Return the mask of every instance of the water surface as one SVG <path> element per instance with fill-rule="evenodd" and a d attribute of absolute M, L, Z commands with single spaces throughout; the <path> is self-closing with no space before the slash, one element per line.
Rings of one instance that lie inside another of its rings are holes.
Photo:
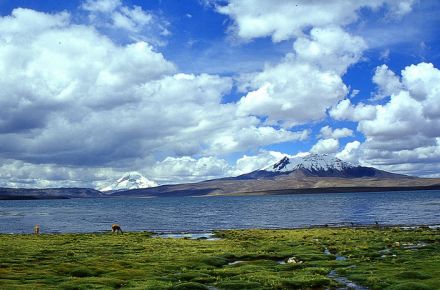
<path fill-rule="evenodd" d="M 409 191 L 403 192 L 305 194 L 266 196 L 172 197 L 163 198 L 103 199 L 36 200 L 0 201 L 0 233 L 30 233 L 35 224 L 40 224 L 43 232 L 90 232 L 109 231 L 112 223 L 120 223 L 124 231 L 187 232 L 201 232 L 219 229 L 273 228 L 293 228 L 327 224 L 331 225 L 346 224 L 366 225 L 378 222 L 385 225 L 397 225 L 440 224 L 440 191 Z"/>

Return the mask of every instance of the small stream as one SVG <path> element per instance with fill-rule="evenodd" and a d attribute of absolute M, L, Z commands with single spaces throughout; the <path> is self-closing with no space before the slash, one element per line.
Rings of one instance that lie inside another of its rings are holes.
<path fill-rule="evenodd" d="M 362 290 L 367 290 L 370 288 L 360 285 L 359 285 L 350 280 L 346 277 L 342 276 L 337 273 L 336 269 L 334 269 L 330 271 L 330 273 L 326 276 L 344 286 L 344 288 L 337 288 L 340 289 L 344 289 L 349 288 L 347 289 Z M 344 261 L 348 260 L 348 258 L 344 256 L 337 254 L 335 254 L 335 260 L 338 261 Z M 324 250 L 324 255 L 331 255 L 331 253 L 326 247 Z M 354 265 L 353 265 L 349 267 L 354 269 L 355 265 Z"/>
<path fill-rule="evenodd" d="M 347 289 L 364 290 L 368 290 L 369 288 L 359 285 L 353 282 L 345 277 L 341 276 L 337 274 L 336 270 L 332 270 L 327 276 L 340 284 L 344 285 L 344 288 L 336 288 L 339 289 L 346 289 L 345 287 L 349 288 Z"/>
<path fill-rule="evenodd" d="M 186 239 L 195 240 L 202 240 L 213 241 L 220 240 L 220 238 L 216 237 L 214 233 L 210 232 L 200 233 L 195 233 L 186 232 L 182 233 L 162 233 L 154 235 L 153 237 L 164 238 Z"/>

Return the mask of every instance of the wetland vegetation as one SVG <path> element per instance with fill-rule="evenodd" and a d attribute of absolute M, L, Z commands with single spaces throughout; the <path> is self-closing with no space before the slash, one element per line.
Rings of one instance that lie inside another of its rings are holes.
<path fill-rule="evenodd" d="M 389 228 L 317 228 L 313 229 L 279 230 L 233 230 L 216 232 L 218 240 L 161 238 L 145 232 L 127 233 L 120 235 L 105 233 L 83 234 L 44 234 L 38 235 L 0 234 L 0 289 L 58 288 L 71 289 L 116 288 L 149 289 L 335 289 L 351 282 L 370 289 L 440 289 L 440 229 L 419 228 L 413 229 Z"/>

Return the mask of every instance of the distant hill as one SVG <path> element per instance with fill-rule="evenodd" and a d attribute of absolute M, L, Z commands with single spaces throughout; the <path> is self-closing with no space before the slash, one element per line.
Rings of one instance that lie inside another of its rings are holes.
<path fill-rule="evenodd" d="M 93 189 L 83 188 L 58 188 L 36 189 L 12 188 L 0 188 L 0 200 L 6 200 L 29 199 L 58 199 L 81 198 L 91 198 L 102 197 L 102 192 Z"/>
<path fill-rule="evenodd" d="M 335 192 L 387 191 L 403 190 L 440 189 L 440 179 L 430 178 L 420 178 L 386 172 L 372 167 L 357 166 L 325 154 L 310 154 L 305 156 L 293 158 L 285 157 L 272 165 L 240 176 L 217 179 L 188 184 L 166 185 L 153 188 L 119 191 L 110 196 L 118 196 L 132 197 L 141 196 L 193 196 L 216 195 L 256 195 L 302 193 Z"/>
<path fill-rule="evenodd" d="M 440 189 L 440 179 L 432 178 L 421 178 L 391 173 L 371 167 L 357 166 L 328 155 L 309 154 L 305 156 L 292 158 L 285 157 L 272 165 L 240 176 L 217 179 L 194 183 L 167 185 L 158 186 L 138 173 L 128 173 L 112 184 L 104 188 L 104 193 L 94 189 L 78 188 L 26 189 L 0 188 L 0 199 L 33 199 L 111 197 L 152 197 L 185 196 L 241 195 L 258 195 L 308 193 L 355 192 L 375 191 L 420 190 L 427 190 Z"/>

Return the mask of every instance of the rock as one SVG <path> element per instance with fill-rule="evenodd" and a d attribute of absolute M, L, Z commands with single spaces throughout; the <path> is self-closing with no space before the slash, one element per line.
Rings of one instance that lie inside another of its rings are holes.
<path fill-rule="evenodd" d="M 287 261 L 288 264 L 299 264 L 303 263 L 303 261 L 297 260 L 296 257 L 290 257 Z"/>

